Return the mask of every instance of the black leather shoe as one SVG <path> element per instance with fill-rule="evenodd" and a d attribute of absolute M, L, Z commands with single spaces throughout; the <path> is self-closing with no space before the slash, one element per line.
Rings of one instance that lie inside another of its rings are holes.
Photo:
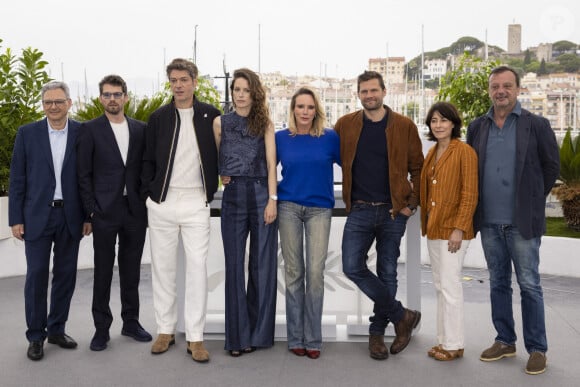
<path fill-rule="evenodd" d="M 43 341 L 31 341 L 28 348 L 27 353 L 27 357 L 32 360 L 36 361 L 42 359 L 44 354 L 43 349 Z"/>
<path fill-rule="evenodd" d="M 106 349 L 107 348 L 107 344 L 110 339 L 109 333 L 108 332 L 96 331 L 91 341 L 90 345 L 90 349 L 93 351 L 101 351 Z"/>
<path fill-rule="evenodd" d="M 55 344 L 61 347 L 62 348 L 69 349 L 73 349 L 77 347 L 77 342 L 71 337 L 66 334 L 62 334 L 60 335 L 49 335 L 47 339 L 48 343 Z"/>
<path fill-rule="evenodd" d="M 123 326 L 121 334 L 125 336 L 131 337 L 137 341 L 143 342 L 147 342 L 152 341 L 152 336 L 141 326 L 139 322 L 135 320 L 131 320 L 126 322 Z"/>

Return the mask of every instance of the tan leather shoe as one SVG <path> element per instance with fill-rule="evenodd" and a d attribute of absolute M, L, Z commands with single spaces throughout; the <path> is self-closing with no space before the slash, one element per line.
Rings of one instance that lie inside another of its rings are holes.
<path fill-rule="evenodd" d="M 188 348 L 187 352 L 191 354 L 193 360 L 197 362 L 204 363 L 209 361 L 209 353 L 205 348 L 203 344 L 203 341 L 199 341 L 197 342 L 188 342 Z"/>
<path fill-rule="evenodd" d="M 171 345 L 175 344 L 175 336 L 172 334 L 159 334 L 156 340 L 152 346 L 151 349 L 151 353 L 154 354 L 159 354 L 163 353 L 167 351 Z"/>

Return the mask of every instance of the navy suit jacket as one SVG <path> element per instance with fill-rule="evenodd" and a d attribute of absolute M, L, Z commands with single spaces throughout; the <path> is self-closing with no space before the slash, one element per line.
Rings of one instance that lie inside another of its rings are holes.
<path fill-rule="evenodd" d="M 145 201 L 141 199 L 140 194 L 141 184 L 140 179 L 143 162 L 145 123 L 131 118 L 127 117 L 129 132 L 129 144 L 127 158 L 124 164 L 113 130 L 107 117 L 103 115 L 95 119 L 82 124 L 77 141 L 77 165 L 80 193 L 85 211 L 89 214 L 97 214 L 101 220 L 111 220 L 122 213 L 123 205 L 123 190 L 126 185 L 130 211 L 136 217 L 146 222 L 147 216 Z"/>
<path fill-rule="evenodd" d="M 521 114 L 517 121 L 516 132 L 516 194 L 514 217 L 514 224 L 525 239 L 540 237 L 545 233 L 545 201 L 559 175 L 560 167 L 559 150 L 554 133 L 547 119 L 536 115 L 522 108 Z M 474 219 L 474 228 L 476 232 L 480 230 L 483 218 L 481 209 L 482 191 L 487 142 L 489 132 L 491 125 L 491 120 L 484 115 L 473 121 L 469 126 L 467 132 L 467 143 L 473 147 L 478 156 L 479 186 L 479 200 Z"/>
<path fill-rule="evenodd" d="M 34 240 L 40 237 L 48 222 L 51 209 L 50 205 L 53 200 L 56 187 L 56 181 L 49 137 L 47 119 L 22 126 L 18 131 L 15 142 L 10 173 L 9 202 L 9 225 L 24 224 L 24 240 Z M 61 176 L 61 180 L 65 218 L 69 231 L 73 238 L 82 239 L 82 228 L 85 217 L 80 200 L 77 180 L 75 143 L 80 123 L 69 119 L 67 141 Z"/>

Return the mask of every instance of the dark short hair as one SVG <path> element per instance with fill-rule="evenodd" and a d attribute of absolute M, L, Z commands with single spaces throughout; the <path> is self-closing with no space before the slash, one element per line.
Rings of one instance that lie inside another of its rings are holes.
<path fill-rule="evenodd" d="M 360 84 L 363 82 L 369 81 L 373 79 L 378 79 L 379 82 L 382 90 L 386 90 L 385 84 L 383 78 L 381 74 L 375 71 L 364 71 L 363 73 L 358 76 L 357 83 L 357 92 L 361 91 L 360 90 Z"/>
<path fill-rule="evenodd" d="M 513 73 L 515 77 L 517 87 L 520 87 L 520 77 L 518 73 L 512 68 L 508 66 L 505 65 L 499 66 L 492 69 L 488 78 L 488 82 L 492 75 L 498 74 L 509 71 Z"/>
<path fill-rule="evenodd" d="M 180 58 L 177 58 L 172 60 L 172 61 L 166 68 L 166 72 L 168 79 L 172 70 L 187 71 L 193 80 L 197 79 L 198 75 L 198 69 L 196 65 L 192 62 L 188 60 Z"/>
<path fill-rule="evenodd" d="M 101 95 L 103 92 L 103 87 L 106 83 L 107 84 L 115 86 L 119 86 L 121 87 L 124 94 L 127 94 L 127 87 L 126 83 L 123 79 L 123 78 L 117 75 L 111 74 L 113 75 L 108 75 L 103 78 L 99 83 L 99 91 Z"/>
<path fill-rule="evenodd" d="M 427 135 L 427 139 L 433 141 L 437 141 L 436 137 L 433 134 L 431 127 L 431 120 L 435 112 L 438 112 L 440 115 L 449 120 L 454 124 L 451 135 L 451 138 L 461 138 L 461 133 L 462 121 L 458 111 L 456 107 L 452 104 L 448 102 L 438 102 L 433 104 L 429 110 L 426 117 L 425 122 L 429 129 L 429 133 Z"/>

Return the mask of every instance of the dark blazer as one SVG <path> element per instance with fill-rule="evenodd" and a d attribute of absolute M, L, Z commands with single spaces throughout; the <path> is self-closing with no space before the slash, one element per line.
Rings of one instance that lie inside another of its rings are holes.
<path fill-rule="evenodd" d="M 107 117 L 103 115 L 95 119 L 81 124 L 77 141 L 77 164 L 80 194 L 85 211 L 89 214 L 96 213 L 103 220 L 122 213 L 123 205 L 123 192 L 125 185 L 127 189 L 127 197 L 131 213 L 138 218 L 142 218 L 145 222 L 147 213 L 145 203 L 140 196 L 140 179 L 142 167 L 142 157 L 145 143 L 144 138 L 145 123 L 131 118 L 127 117 L 129 132 L 129 145 L 126 163 L 124 164 L 114 133 Z"/>
<path fill-rule="evenodd" d="M 47 118 L 21 127 L 18 131 L 15 142 L 10 174 L 9 201 L 9 225 L 24 224 L 25 240 L 36 240 L 45 228 L 51 211 L 50 205 L 54 198 L 56 183 L 50 144 Z M 75 144 L 80 123 L 69 119 L 67 141 L 61 176 L 61 181 L 66 222 L 70 233 L 73 238 L 82 239 L 82 228 L 85 217 L 78 192 Z"/>
<path fill-rule="evenodd" d="M 514 223 L 523 237 L 528 239 L 542 236 L 545 232 L 545 200 L 559 175 L 560 168 L 559 151 L 554 132 L 547 119 L 533 114 L 523 108 L 517 121 L 516 134 L 516 193 L 514 217 Z M 481 116 L 470 124 L 467 131 L 467 143 L 474 148 L 478 156 L 479 186 L 479 199 L 477 208 L 474 218 L 474 226 L 475 232 L 479 232 L 483 217 L 481 212 L 482 188 L 488 136 L 492 121 L 486 116 Z"/>

